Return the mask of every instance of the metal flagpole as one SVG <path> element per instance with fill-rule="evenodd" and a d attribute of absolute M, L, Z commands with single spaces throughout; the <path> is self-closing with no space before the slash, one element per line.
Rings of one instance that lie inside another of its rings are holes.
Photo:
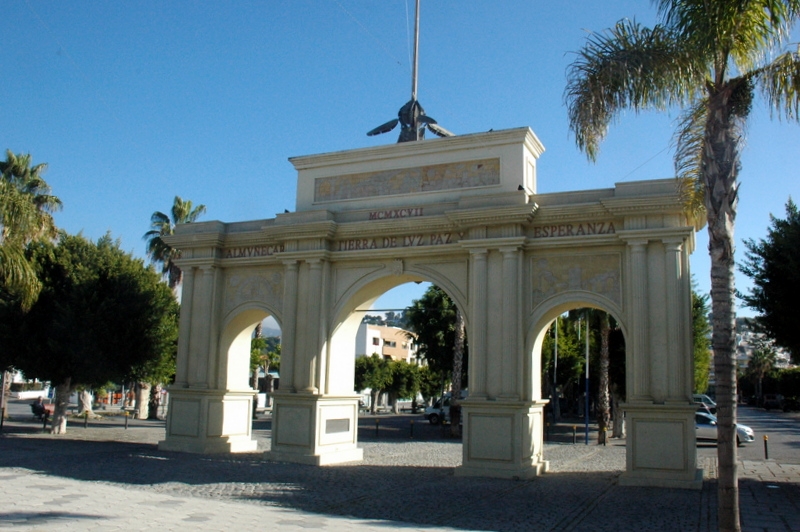
<path fill-rule="evenodd" d="M 414 46 L 412 74 L 412 85 L 411 100 L 417 100 L 417 88 L 418 66 L 419 29 L 420 13 L 420 0 L 416 0 L 415 17 Z"/>

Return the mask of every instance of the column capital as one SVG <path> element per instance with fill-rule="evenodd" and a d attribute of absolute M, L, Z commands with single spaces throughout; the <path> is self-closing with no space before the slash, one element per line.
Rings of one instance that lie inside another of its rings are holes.
<path fill-rule="evenodd" d="M 633 251 L 643 251 L 649 243 L 649 239 L 643 239 L 633 239 L 627 240 L 627 245 L 633 249 Z"/>

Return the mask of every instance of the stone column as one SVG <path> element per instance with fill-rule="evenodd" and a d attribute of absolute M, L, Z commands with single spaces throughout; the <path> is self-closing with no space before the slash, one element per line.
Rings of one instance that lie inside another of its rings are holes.
<path fill-rule="evenodd" d="M 470 359 L 469 386 L 471 399 L 485 399 L 487 395 L 487 341 L 486 334 L 487 312 L 487 249 L 471 250 L 472 270 L 470 291 L 471 313 L 471 329 L 469 338 L 470 346 Z"/>
<path fill-rule="evenodd" d="M 503 306 L 502 310 L 503 320 L 503 334 L 501 360 L 502 368 L 502 391 L 499 398 L 510 400 L 516 400 L 520 399 L 519 388 L 520 369 L 517 364 L 520 358 L 519 341 L 519 304 L 518 304 L 520 288 L 518 276 L 518 262 L 519 256 L 518 246 L 501 248 L 500 250 L 503 255 Z"/>
<path fill-rule="evenodd" d="M 191 346 L 195 363 L 193 375 L 190 376 L 190 388 L 209 389 L 209 360 L 211 356 L 209 341 L 210 329 L 212 322 L 212 313 L 214 293 L 214 281 L 215 267 L 211 265 L 199 267 L 202 273 L 200 277 L 196 303 L 194 307 L 194 323 L 204 325 L 205 329 L 192 329 L 192 342 Z"/>
<path fill-rule="evenodd" d="M 634 401 L 643 399 L 650 395 L 649 342 L 647 332 L 648 323 L 647 254 L 647 240 L 636 240 L 627 242 L 630 248 L 631 280 L 630 284 L 631 292 L 629 299 L 631 303 L 631 345 L 632 355 L 626 355 L 627 361 L 634 361 L 632 367 L 627 368 L 628 394 L 628 401 Z"/>
<path fill-rule="evenodd" d="M 664 281 L 666 276 L 663 246 L 660 242 L 652 242 L 648 248 L 648 307 L 647 312 L 649 344 L 648 348 L 650 375 L 650 394 L 654 402 L 658 404 L 663 404 L 667 397 L 668 381 L 668 368 L 669 348 L 668 344 L 667 299 L 666 289 L 667 285 Z"/>
<path fill-rule="evenodd" d="M 664 240 L 665 254 L 665 273 L 667 312 L 667 328 L 668 364 L 667 399 L 673 401 L 687 401 L 687 394 L 683 360 L 689 354 L 684 352 L 685 344 L 683 340 L 687 325 L 685 321 L 687 317 L 682 306 L 685 299 L 682 294 L 683 282 L 683 276 L 681 259 L 682 239 Z"/>
<path fill-rule="evenodd" d="M 194 290 L 194 282 L 195 276 L 193 267 L 186 267 L 183 271 L 183 278 L 181 290 L 181 306 L 184 310 L 179 317 L 179 336 L 177 357 L 176 364 L 176 375 L 173 387 L 184 388 L 188 387 L 188 378 L 189 372 L 191 351 L 190 353 L 191 332 L 192 306 Z"/>
<path fill-rule="evenodd" d="M 319 384 L 316 379 L 320 345 L 319 339 L 320 323 L 320 309 L 322 293 L 322 278 L 323 262 L 319 259 L 307 260 L 310 267 L 308 292 L 306 329 L 312 333 L 305 343 L 305 349 L 302 358 L 301 374 L 297 376 L 301 384 L 300 388 L 302 392 L 316 394 L 320 391 Z"/>
<path fill-rule="evenodd" d="M 298 357 L 296 353 L 297 293 L 299 264 L 294 260 L 284 262 L 285 270 L 283 313 L 284 318 L 282 323 L 281 354 L 282 358 L 281 371 L 282 391 L 289 392 L 295 392 L 294 380 L 295 370 L 294 366 Z"/>
<path fill-rule="evenodd" d="M 318 259 L 308 260 L 309 269 L 306 293 L 304 324 L 302 328 L 305 332 L 302 344 L 302 352 L 298 350 L 296 354 L 294 385 L 298 392 L 314 394 L 319 393 L 319 387 L 316 381 L 317 367 L 317 360 L 319 356 L 319 324 L 322 283 L 322 261 Z"/>

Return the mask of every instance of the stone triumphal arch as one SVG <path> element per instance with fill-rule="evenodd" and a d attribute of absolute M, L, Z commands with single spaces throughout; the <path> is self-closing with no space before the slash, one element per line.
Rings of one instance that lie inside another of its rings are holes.
<path fill-rule="evenodd" d="M 443 288 L 463 311 L 470 342 L 469 398 L 463 404 L 464 430 L 463 461 L 456 474 L 524 478 L 545 472 L 549 463 L 543 453 L 543 405 L 540 377 L 541 343 L 548 326 L 565 308 L 594 307 L 609 311 L 622 326 L 626 339 L 627 470 L 620 481 L 636 485 L 699 487 L 694 430 L 689 261 L 696 229 L 684 214 L 674 179 L 619 183 L 615 188 L 537 195 L 537 160 L 544 148 L 530 129 L 523 128 L 292 158 L 298 173 L 297 210 L 268 219 L 237 223 L 208 222 L 180 225 L 168 242 L 183 251 L 178 263 L 184 273 L 177 372 L 162 449 L 202 453 L 255 451 L 251 427 L 253 392 L 248 383 L 249 347 L 253 328 L 271 314 L 282 328 L 281 385 L 273 400 L 272 458 L 319 465 L 361 460 L 357 439 L 358 398 L 353 389 L 355 331 L 366 307 L 386 290 L 408 281 L 430 281 Z"/>

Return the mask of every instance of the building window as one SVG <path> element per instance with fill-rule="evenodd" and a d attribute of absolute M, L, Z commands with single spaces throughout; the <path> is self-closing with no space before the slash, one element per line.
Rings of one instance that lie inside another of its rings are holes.
<path fill-rule="evenodd" d="M 379 338 L 376 337 L 372 339 L 372 345 L 378 346 L 379 344 Z"/>

